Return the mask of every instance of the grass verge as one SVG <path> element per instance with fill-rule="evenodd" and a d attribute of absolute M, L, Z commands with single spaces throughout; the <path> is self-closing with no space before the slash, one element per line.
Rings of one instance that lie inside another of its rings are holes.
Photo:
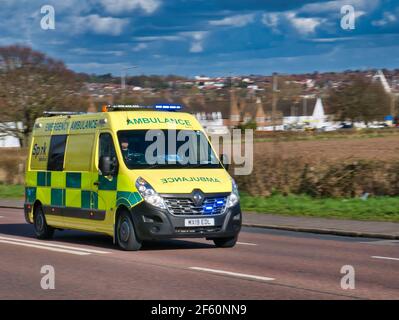
<path fill-rule="evenodd" d="M 19 199 L 24 197 L 24 186 L 22 185 L 10 185 L 0 184 L 0 199 Z"/>
<path fill-rule="evenodd" d="M 252 211 L 267 214 L 279 214 L 291 216 L 302 216 L 362 220 L 385 221 L 399 222 L 399 197 L 372 197 L 366 200 L 355 198 L 348 199 L 332 198 L 314 198 L 303 195 L 292 195 L 284 196 L 279 194 L 266 197 L 250 196 L 246 194 L 241 194 L 241 206 L 243 211 Z M 20 199 L 24 197 L 24 185 L 8 185 L 0 184 L 0 199 Z"/>
<path fill-rule="evenodd" d="M 280 195 L 273 195 L 269 197 L 255 197 L 244 194 L 241 194 L 241 207 L 243 211 L 252 211 L 262 213 L 279 214 L 291 216 L 301 216 L 360 220 L 386 221 L 399 222 L 399 197 L 371 197 L 366 200 L 355 198 L 348 199 L 330 198 L 314 198 L 303 195 L 290 195 L 286 196 Z"/>

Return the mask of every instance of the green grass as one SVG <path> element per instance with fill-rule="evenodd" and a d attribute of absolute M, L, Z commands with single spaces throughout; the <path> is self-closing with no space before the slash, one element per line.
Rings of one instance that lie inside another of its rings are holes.
<path fill-rule="evenodd" d="M 255 197 L 245 194 L 241 194 L 241 206 L 243 211 L 252 211 L 267 214 L 279 214 L 293 216 L 301 216 L 331 218 L 363 220 L 388 221 L 399 222 L 399 197 L 370 197 L 366 201 L 358 198 L 350 199 L 328 198 L 314 198 L 303 195 L 292 195 L 284 196 L 279 194 L 268 197 Z M 24 197 L 24 185 L 6 185 L 0 184 L 0 199 L 19 199 Z"/>
<path fill-rule="evenodd" d="M 16 199 L 23 198 L 24 196 L 24 186 L 22 185 L 8 185 L 0 184 L 0 199 Z"/>
<path fill-rule="evenodd" d="M 360 220 L 388 221 L 399 222 L 399 197 L 371 197 L 366 200 L 355 198 L 350 199 L 328 198 L 314 198 L 303 195 L 290 195 L 286 196 L 280 195 L 273 195 L 269 197 L 253 197 L 245 194 L 241 194 L 241 206 L 243 211 L 251 211 L 263 213 L 288 215 L 291 216 L 301 216 Z"/>

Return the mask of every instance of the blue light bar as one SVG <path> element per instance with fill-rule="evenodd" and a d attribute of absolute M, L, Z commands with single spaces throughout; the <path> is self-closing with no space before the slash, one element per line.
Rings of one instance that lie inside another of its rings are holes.
<path fill-rule="evenodd" d="M 121 104 L 116 104 L 118 105 L 108 105 L 107 108 L 110 111 L 115 111 L 120 110 L 118 111 L 137 109 L 152 109 L 168 111 L 172 111 L 181 110 L 182 106 L 181 105 L 167 104 L 161 104 L 152 106 L 148 106 L 135 104 L 129 104 L 125 105 Z"/>
<path fill-rule="evenodd" d="M 182 106 L 180 105 L 162 104 L 158 105 L 155 105 L 155 109 L 160 110 L 170 110 L 168 111 L 181 110 L 182 108 Z"/>

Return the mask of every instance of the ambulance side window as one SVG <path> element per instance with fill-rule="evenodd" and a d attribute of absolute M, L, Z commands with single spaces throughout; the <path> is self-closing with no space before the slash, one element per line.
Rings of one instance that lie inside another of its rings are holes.
<path fill-rule="evenodd" d="M 47 168 L 47 170 L 52 171 L 62 171 L 64 166 L 65 147 L 66 145 L 67 135 L 52 135 L 51 138 L 49 152 Z"/>
<path fill-rule="evenodd" d="M 111 160 L 114 160 L 114 164 L 115 168 L 117 166 L 117 162 L 116 153 L 113 141 L 111 134 L 107 133 L 102 133 L 100 134 L 99 145 L 99 159 L 102 157 L 110 157 Z"/>

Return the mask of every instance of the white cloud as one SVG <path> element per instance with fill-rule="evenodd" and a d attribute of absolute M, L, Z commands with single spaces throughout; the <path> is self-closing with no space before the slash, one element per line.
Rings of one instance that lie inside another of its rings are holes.
<path fill-rule="evenodd" d="M 204 49 L 203 46 L 202 42 L 194 42 L 191 44 L 190 51 L 192 53 L 196 53 L 203 52 Z"/>
<path fill-rule="evenodd" d="M 322 23 L 326 22 L 328 20 L 324 18 L 312 17 L 299 17 L 296 12 L 292 11 L 287 11 L 289 12 L 284 12 L 266 13 L 262 15 L 262 23 L 273 30 L 275 32 L 279 32 L 278 26 L 284 22 L 291 24 L 292 27 L 296 29 L 299 34 L 305 35 L 314 33 L 316 28 Z"/>
<path fill-rule="evenodd" d="M 124 52 L 125 51 L 115 50 L 103 50 L 99 51 L 86 48 L 76 47 L 78 48 L 73 48 L 69 50 L 71 53 L 79 55 L 95 55 L 93 56 L 101 55 L 105 55 L 109 56 L 112 55 L 120 57 L 118 56 L 123 56 Z"/>
<path fill-rule="evenodd" d="M 172 35 L 150 36 L 135 37 L 134 40 L 141 43 L 132 50 L 135 51 L 139 51 L 144 49 L 144 45 L 148 45 L 145 43 L 160 41 L 190 41 L 190 47 L 189 52 L 196 53 L 203 52 L 204 48 L 204 41 L 209 32 L 207 31 L 190 31 L 188 32 L 180 32 L 176 34 Z"/>
<path fill-rule="evenodd" d="M 134 46 L 132 50 L 135 52 L 138 52 L 143 50 L 147 48 L 149 46 L 145 43 L 141 43 L 137 44 L 136 46 Z"/>
<path fill-rule="evenodd" d="M 151 36 L 135 37 L 134 39 L 138 41 L 148 42 L 157 41 L 177 41 L 182 40 L 182 38 L 181 36 L 173 35 L 167 35 L 163 36 Z"/>
<path fill-rule="evenodd" d="M 129 21 L 128 19 L 117 18 L 109 17 L 101 17 L 96 14 L 92 14 L 92 15 L 80 17 L 75 17 L 73 22 L 75 27 L 75 31 L 78 33 L 88 32 L 92 32 L 98 34 L 112 35 L 115 36 L 119 35 L 123 32 L 123 28 L 128 25 Z"/>
<path fill-rule="evenodd" d="M 277 32 L 279 31 L 277 27 L 278 27 L 279 19 L 279 14 L 277 13 L 266 13 L 262 15 L 262 23 L 273 30 L 273 32 Z"/>
<path fill-rule="evenodd" d="M 379 0 L 333 0 L 335 1 L 319 2 L 306 4 L 296 10 L 265 13 L 262 16 L 262 23 L 273 30 L 273 32 L 280 32 L 279 28 L 283 27 L 284 23 L 287 23 L 297 30 L 297 32 L 303 35 L 307 35 L 315 33 L 316 28 L 323 24 L 327 28 L 333 24 L 334 19 L 339 19 L 341 16 L 341 7 L 348 4 L 353 6 L 355 11 L 355 17 L 357 18 L 375 9 L 379 4 Z"/>
<path fill-rule="evenodd" d="M 162 3 L 158 0 L 99 0 L 107 12 L 111 14 L 119 14 L 125 12 L 129 12 L 138 9 L 142 9 L 145 13 L 150 14 L 157 10 Z"/>
<path fill-rule="evenodd" d="M 242 27 L 248 25 L 248 24 L 253 22 L 254 20 L 255 15 L 253 14 L 245 14 L 241 15 L 237 15 L 224 18 L 220 20 L 215 20 L 209 21 L 209 24 L 215 26 L 227 26 Z"/>
<path fill-rule="evenodd" d="M 307 34 L 314 33 L 315 30 L 321 23 L 326 21 L 326 19 L 313 17 L 311 18 L 298 17 L 295 12 L 288 12 L 284 14 L 288 21 L 290 21 L 293 27 L 300 33 L 305 35 Z"/>
<path fill-rule="evenodd" d="M 362 37 L 339 37 L 337 38 L 316 38 L 310 39 L 311 42 L 324 43 L 333 43 L 343 41 L 351 41 L 355 39 L 359 40 Z"/>
<path fill-rule="evenodd" d="M 383 15 L 382 19 L 378 20 L 376 20 L 372 21 L 372 25 L 375 26 L 383 26 L 391 23 L 397 21 L 397 17 L 393 14 L 389 12 L 384 12 Z"/>
<path fill-rule="evenodd" d="M 349 5 L 354 6 L 355 12 L 359 10 L 364 11 L 364 10 L 368 11 L 373 9 L 378 6 L 380 0 L 337 0 L 335 1 L 331 1 L 315 3 L 310 3 L 303 6 L 299 11 L 301 13 L 312 14 L 329 13 L 333 12 L 339 15 L 341 7 L 345 5 Z"/>
<path fill-rule="evenodd" d="M 203 52 L 204 49 L 203 42 L 208 33 L 207 31 L 193 31 L 191 32 L 182 32 L 178 34 L 181 35 L 181 36 L 191 38 L 192 40 L 189 51 L 192 53 L 196 53 Z"/>

